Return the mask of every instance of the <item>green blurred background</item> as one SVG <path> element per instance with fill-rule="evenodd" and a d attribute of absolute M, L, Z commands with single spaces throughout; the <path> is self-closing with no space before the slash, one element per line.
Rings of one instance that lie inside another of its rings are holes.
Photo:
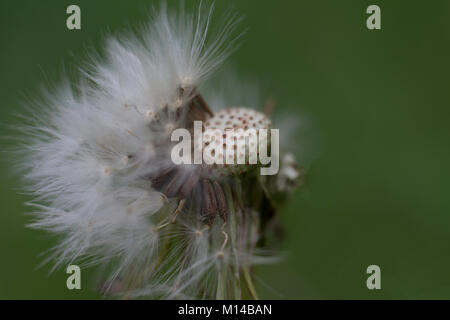
<path fill-rule="evenodd" d="M 258 0 L 230 1 L 217 0 L 217 14 L 231 5 L 245 16 L 244 25 L 249 28 L 241 48 L 231 59 L 241 72 L 267 84 L 267 94 L 277 98 L 279 110 L 299 120 L 306 115 L 314 125 L 312 145 L 306 185 L 285 208 L 283 215 L 287 236 L 282 248 L 289 253 L 282 264 L 259 268 L 257 284 L 262 298 L 291 299 L 407 299 L 450 298 L 450 95 L 450 1 L 297 0 L 293 1 Z M 86 57 L 87 47 L 99 48 L 107 30 L 115 32 L 145 21 L 149 7 L 159 1 L 91 0 L 87 1 L 43 0 L 0 0 L 0 98 L 0 123 L 18 123 L 11 113 L 21 110 L 24 98 L 37 96 L 43 84 L 57 82 L 65 65 L 69 70 L 81 59 Z M 7 161 L 2 161 L 0 170 L 0 299 L 58 298 L 65 299 L 100 298 L 93 290 L 94 270 L 83 271 L 81 291 L 70 291 L 65 287 L 66 275 L 63 269 L 49 275 L 49 265 L 37 268 L 43 258 L 39 255 L 56 243 L 46 233 L 26 229 L 26 199 L 15 191 L 20 186 Z M 79 4 L 82 12 L 82 31 L 69 31 L 66 27 L 66 9 L 69 4 Z M 372 32 L 366 28 L 366 7 L 371 4 L 380 5 L 382 13 L 382 30 Z M 366 286 L 366 267 L 372 264 L 381 266 L 381 290 L 368 290 Z M 1 139 L 0 149 L 10 147 L 12 143 Z M 306 143 L 300 134 L 291 145 Z M 1 127 L 0 135 L 5 136 L 11 132 Z"/>

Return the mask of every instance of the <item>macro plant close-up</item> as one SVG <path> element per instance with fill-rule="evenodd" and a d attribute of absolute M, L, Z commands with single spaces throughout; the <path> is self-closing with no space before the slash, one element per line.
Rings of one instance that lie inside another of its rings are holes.
<path fill-rule="evenodd" d="M 160 8 L 153 8 L 149 24 L 141 28 L 138 35 L 111 36 L 107 39 L 105 58 L 92 57 L 81 71 L 81 78 L 75 83 L 66 78 L 54 91 L 47 91 L 44 103 L 36 106 L 30 106 L 19 129 L 25 136 L 16 151 L 21 160 L 18 166 L 25 179 L 26 193 L 35 198 L 27 202 L 34 218 L 29 227 L 46 230 L 60 237 L 48 258 L 54 269 L 75 263 L 82 267 L 101 264 L 105 273 L 103 282 L 98 285 L 103 294 L 128 298 L 141 297 L 166 298 L 227 299 L 258 298 L 252 277 L 254 265 L 274 262 L 279 254 L 276 248 L 279 206 L 301 179 L 301 169 L 291 154 L 280 150 L 279 136 L 270 119 L 275 104 L 269 98 L 263 111 L 257 111 L 257 100 L 253 106 L 230 105 L 226 98 L 233 96 L 255 95 L 254 91 L 239 93 L 239 76 L 230 75 L 227 80 L 237 84 L 233 91 L 223 92 L 219 84 L 202 89 L 213 73 L 235 49 L 242 34 L 238 33 L 240 17 L 232 13 L 226 16 L 216 32 L 209 30 L 215 6 L 201 4 L 191 14 L 184 6 L 171 10 L 163 3 Z M 205 96 L 215 97 L 211 105 Z"/>
<path fill-rule="evenodd" d="M 144 302 L 143 306 L 167 306 L 167 311 L 183 315 L 222 315 L 245 314 L 274 314 L 300 307 L 281 300 L 393 300 L 448 299 L 450 292 L 450 215 L 449 142 L 450 64 L 450 2 L 442 0 L 424 1 L 301 0 L 295 1 L 251 0 L 133 0 L 1 0 L 0 5 L 1 72 L 0 77 L 0 300 L 111 300 L 173 300 Z"/>

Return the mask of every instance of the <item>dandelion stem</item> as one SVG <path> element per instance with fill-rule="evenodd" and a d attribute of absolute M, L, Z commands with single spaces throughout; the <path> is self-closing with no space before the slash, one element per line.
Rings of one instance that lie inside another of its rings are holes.
<path fill-rule="evenodd" d="M 248 267 L 244 267 L 243 270 L 244 277 L 248 287 L 248 289 L 252 298 L 252 299 L 256 300 L 260 300 L 259 299 L 254 286 L 253 283 L 250 273 L 249 269 Z"/>
<path fill-rule="evenodd" d="M 218 300 L 225 300 L 225 296 L 226 280 L 226 275 L 223 269 L 222 267 L 218 274 L 218 285 L 217 289 L 216 298 Z"/>
<path fill-rule="evenodd" d="M 235 262 L 235 267 L 233 271 L 233 279 L 234 299 L 240 300 L 242 297 L 240 277 L 238 251 L 236 245 L 237 230 L 236 223 L 235 207 L 234 206 L 232 193 L 229 184 L 224 184 L 224 189 L 225 198 L 227 202 L 227 207 L 229 211 L 229 216 L 228 223 L 232 250 Z"/>

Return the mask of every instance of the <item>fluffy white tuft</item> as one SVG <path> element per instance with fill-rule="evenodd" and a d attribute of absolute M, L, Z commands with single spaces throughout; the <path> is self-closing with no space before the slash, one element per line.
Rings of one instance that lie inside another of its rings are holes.
<path fill-rule="evenodd" d="M 170 12 L 164 5 L 160 10 L 154 12 L 151 23 L 145 28 L 141 37 L 110 37 L 106 47 L 106 60 L 95 59 L 83 71 L 83 79 L 76 88 L 66 80 L 55 95 L 49 94 L 45 104 L 33 109 L 27 120 L 29 125 L 21 128 L 27 137 L 22 147 L 25 157 L 21 163 L 27 180 L 31 182 L 27 190 L 35 199 L 28 204 L 34 208 L 34 220 L 31 227 L 47 230 L 62 237 L 50 258 L 56 260 L 56 267 L 74 262 L 86 264 L 113 264 L 112 275 L 106 283 L 105 290 L 112 292 L 116 289 L 131 295 L 149 295 L 168 298 L 202 297 L 206 298 L 241 297 L 240 292 L 232 292 L 249 280 L 246 274 L 253 263 L 266 261 L 254 255 L 256 244 L 260 239 L 258 214 L 250 211 L 244 214 L 245 208 L 236 199 L 235 190 L 241 185 L 233 183 L 225 193 L 230 213 L 226 224 L 216 223 L 205 226 L 193 212 L 182 212 L 173 228 L 160 228 L 161 224 L 179 205 L 153 187 L 148 177 L 164 169 L 167 164 L 164 159 L 167 149 L 164 144 L 173 129 L 181 125 L 178 110 L 192 99 L 192 94 L 228 56 L 236 46 L 236 38 L 230 37 L 239 19 L 234 14 L 228 17 L 218 33 L 208 35 L 213 7 L 200 7 L 196 14 Z M 172 245 L 173 249 L 166 255 L 167 247 Z M 216 99 L 216 105 L 226 105 Z M 180 89 L 188 93 L 180 96 Z M 187 169 L 185 176 L 192 175 Z"/>
<path fill-rule="evenodd" d="M 54 252 L 59 265 L 81 258 L 89 258 L 90 262 L 102 261 L 96 255 L 116 257 L 121 256 L 124 264 L 140 259 L 150 258 L 158 240 L 158 234 L 152 231 L 155 223 L 151 218 L 164 204 L 165 196 L 149 187 L 148 181 L 138 178 L 158 168 L 153 168 L 150 160 L 155 151 L 154 143 L 164 132 L 153 132 L 148 129 L 148 124 L 166 104 L 175 109 L 177 101 L 176 91 L 180 87 L 196 87 L 230 54 L 235 40 L 230 35 L 238 20 L 235 16 L 228 20 L 219 33 L 208 36 L 213 7 L 199 9 L 197 14 L 174 13 L 164 6 L 156 12 L 141 41 L 136 38 L 109 38 L 106 49 L 106 61 L 93 61 L 84 73 L 86 81 L 81 81 L 76 90 L 66 82 L 56 95 L 49 95 L 45 105 L 34 109 L 28 120 L 29 126 L 21 128 L 27 135 L 24 153 L 27 157 L 21 164 L 26 170 L 26 178 L 33 183 L 28 189 L 35 199 L 29 203 L 35 210 L 36 219 L 32 227 L 44 229 L 66 237 Z M 168 125 L 173 119 L 165 119 Z"/>

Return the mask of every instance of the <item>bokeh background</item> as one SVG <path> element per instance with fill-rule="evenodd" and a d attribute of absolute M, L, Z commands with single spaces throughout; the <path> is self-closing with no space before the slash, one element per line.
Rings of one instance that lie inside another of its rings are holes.
<path fill-rule="evenodd" d="M 279 111 L 300 122 L 310 124 L 308 133 L 297 135 L 289 144 L 304 150 L 303 157 L 308 160 L 306 186 L 298 191 L 282 213 L 287 232 L 283 247 L 288 254 L 282 264 L 258 268 L 257 283 L 261 298 L 291 299 L 450 299 L 450 23 L 450 1 L 299 0 L 293 1 L 255 0 L 233 1 L 217 0 L 216 5 L 218 15 L 231 6 L 245 16 L 243 25 L 249 28 L 240 50 L 230 58 L 239 71 L 266 84 L 263 93 L 277 98 Z M 18 121 L 12 114 L 21 111 L 23 102 L 39 95 L 41 85 L 56 84 L 64 68 L 73 69 L 91 48 L 99 49 L 105 33 L 119 31 L 145 21 L 149 7 L 159 1 L 67 0 L 0 0 L 0 123 L 14 125 Z M 17 193 L 20 178 L 11 173 L 11 160 L 2 152 L 0 170 L 0 299 L 88 299 L 101 298 L 93 291 L 95 270 L 85 270 L 82 274 L 82 291 L 70 291 L 65 287 L 66 275 L 63 269 L 49 274 L 50 265 L 37 268 L 43 258 L 39 255 L 56 243 L 47 234 L 25 228 L 27 221 L 25 202 L 28 198 Z M 382 13 L 382 30 L 372 32 L 366 28 L 366 7 L 371 4 L 380 5 Z M 82 12 L 82 30 L 69 32 L 66 27 L 66 7 L 78 3 Z M 382 289 L 370 291 L 366 287 L 366 267 L 372 264 L 380 265 L 382 274 Z M 0 150 L 10 148 L 13 143 L 7 139 L 0 139 Z M 0 132 L 1 137 L 10 135 L 11 131 L 2 125 Z"/>

